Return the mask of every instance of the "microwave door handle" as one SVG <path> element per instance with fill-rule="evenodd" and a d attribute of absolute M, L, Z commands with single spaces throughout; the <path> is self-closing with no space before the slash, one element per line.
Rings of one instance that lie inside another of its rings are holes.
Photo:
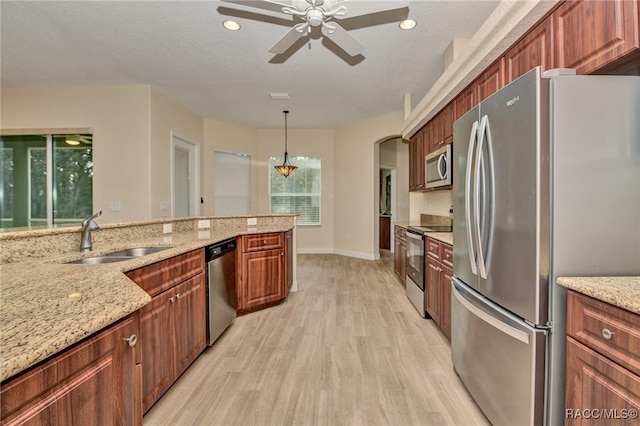
<path fill-rule="evenodd" d="M 464 200 L 466 233 L 468 249 L 468 253 L 471 270 L 474 275 L 477 275 L 476 258 L 475 247 L 473 242 L 472 229 L 472 215 L 471 209 L 472 205 L 471 200 L 472 167 L 475 149 L 474 150 L 477 139 L 478 121 L 474 121 L 470 134 L 465 175 Z"/>
<path fill-rule="evenodd" d="M 437 168 L 438 174 L 441 180 L 445 180 L 447 171 L 446 166 L 446 154 L 444 153 L 439 156 L 438 161 Z M 443 169 L 443 164 L 444 166 L 444 172 Z"/>

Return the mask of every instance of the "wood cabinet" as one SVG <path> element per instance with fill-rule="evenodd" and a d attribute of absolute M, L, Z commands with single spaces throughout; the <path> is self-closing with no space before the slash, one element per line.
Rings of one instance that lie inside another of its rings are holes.
<path fill-rule="evenodd" d="M 425 171 L 424 158 L 426 153 L 428 141 L 428 128 L 424 127 L 419 131 L 410 139 L 409 146 L 409 191 L 421 191 L 425 189 Z"/>
<path fill-rule="evenodd" d="M 633 410 L 640 410 L 640 334 L 640 316 L 570 290 L 567 299 L 567 334 L 565 411 L 567 415 L 566 424 L 587 425 L 601 425 L 610 424 L 614 419 L 623 420 L 621 424 L 630 424 L 638 419 L 631 417 L 623 417 Z M 593 418 L 594 410 L 598 410 L 596 414 L 599 418 Z"/>
<path fill-rule="evenodd" d="M 391 216 L 379 216 L 379 248 L 382 249 L 390 250 L 391 246 Z"/>
<path fill-rule="evenodd" d="M 460 93 L 459 93 L 455 99 L 455 111 L 454 109 L 455 118 L 454 122 L 463 115 L 469 111 L 478 103 L 476 100 L 476 87 L 474 82 L 472 84 Z"/>
<path fill-rule="evenodd" d="M 578 0 L 564 2 L 552 15 L 555 38 L 555 66 L 565 68 L 575 68 L 578 74 L 586 74 L 591 73 L 603 67 L 611 62 L 637 50 L 640 46 L 640 41 L 638 1 L 630 0 L 590 1 Z"/>
<path fill-rule="evenodd" d="M 395 224 L 394 229 L 394 272 L 400 279 L 406 285 L 406 271 L 407 253 L 406 230 L 405 228 Z"/>
<path fill-rule="evenodd" d="M 238 271 L 238 311 L 248 311 L 279 302 L 285 298 L 287 293 L 286 278 L 284 233 L 269 233 L 263 234 L 244 235 L 240 237 L 242 250 L 239 254 Z"/>
<path fill-rule="evenodd" d="M 427 125 L 431 127 L 431 131 L 428 146 L 428 152 L 431 152 L 445 145 L 453 142 L 453 126 L 455 114 L 455 103 L 451 102 L 432 119 Z"/>
<path fill-rule="evenodd" d="M 555 61 L 554 44 L 551 18 L 545 20 L 537 26 L 522 39 L 513 46 L 507 52 L 505 56 L 505 85 L 534 68 L 540 66 L 545 70 L 555 68 Z"/>
<path fill-rule="evenodd" d="M 427 237 L 425 243 L 425 309 L 432 319 L 441 329 L 446 336 L 450 339 L 451 335 L 451 287 L 453 250 L 450 245 L 431 238 Z"/>
<path fill-rule="evenodd" d="M 138 318 L 135 314 L 119 321 L 93 336 L 80 342 L 39 365 L 3 383 L 0 393 L 2 425 L 30 424 L 34 425 L 142 425 L 142 415 L 136 408 L 135 399 L 140 396 L 136 384 L 136 344 L 132 337 L 138 334 Z"/>
<path fill-rule="evenodd" d="M 477 104 L 491 95 L 500 89 L 504 86 L 504 56 L 491 66 L 477 79 L 475 84 L 476 88 L 476 96 L 475 100 Z"/>
<path fill-rule="evenodd" d="M 171 386 L 206 347 L 207 307 L 207 295 L 204 250 L 199 249 L 194 251 L 128 272 L 129 277 L 152 296 L 152 302 L 140 310 L 140 344 L 142 355 L 142 404 L 144 412 L 148 411 L 153 405 Z"/>

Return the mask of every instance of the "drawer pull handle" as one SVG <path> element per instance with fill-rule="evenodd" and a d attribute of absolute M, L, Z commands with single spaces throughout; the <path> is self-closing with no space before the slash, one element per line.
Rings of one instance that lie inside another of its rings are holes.
<path fill-rule="evenodd" d="M 129 346 L 132 347 L 133 347 L 136 345 L 137 341 L 137 336 L 134 334 L 133 334 L 128 338 L 124 338 L 123 340 L 127 341 Z"/>
<path fill-rule="evenodd" d="M 606 328 L 605 327 L 602 331 L 602 335 L 605 339 L 610 340 L 613 336 L 614 332 L 613 332 Z"/>

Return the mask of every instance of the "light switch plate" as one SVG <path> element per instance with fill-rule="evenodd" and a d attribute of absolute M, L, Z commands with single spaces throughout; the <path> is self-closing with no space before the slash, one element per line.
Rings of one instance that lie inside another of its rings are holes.
<path fill-rule="evenodd" d="M 163 224 L 163 233 L 167 234 L 168 233 L 172 233 L 172 223 L 166 223 L 168 224 Z"/>
<path fill-rule="evenodd" d="M 247 226 L 253 226 L 257 225 L 257 218 L 247 218 Z"/>

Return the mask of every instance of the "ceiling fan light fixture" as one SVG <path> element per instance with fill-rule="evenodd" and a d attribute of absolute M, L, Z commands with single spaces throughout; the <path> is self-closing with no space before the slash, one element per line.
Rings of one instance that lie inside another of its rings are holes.
<path fill-rule="evenodd" d="M 408 30 L 412 29 L 416 27 L 417 23 L 415 20 L 411 19 L 408 19 L 401 22 L 400 21 L 399 27 L 403 30 Z"/>
<path fill-rule="evenodd" d="M 73 139 L 66 139 L 65 142 L 67 145 L 76 146 L 80 145 L 80 141 Z"/>
<path fill-rule="evenodd" d="M 241 27 L 239 23 L 235 21 L 231 20 L 225 20 L 223 23 L 224 28 L 231 31 L 236 31 L 240 29 Z"/>
<path fill-rule="evenodd" d="M 282 165 L 275 166 L 275 168 L 279 173 L 285 177 L 287 177 L 297 169 L 297 166 L 291 165 L 288 160 L 287 143 L 287 116 L 289 112 L 286 110 L 282 112 L 285 114 L 285 144 L 284 161 Z"/>

